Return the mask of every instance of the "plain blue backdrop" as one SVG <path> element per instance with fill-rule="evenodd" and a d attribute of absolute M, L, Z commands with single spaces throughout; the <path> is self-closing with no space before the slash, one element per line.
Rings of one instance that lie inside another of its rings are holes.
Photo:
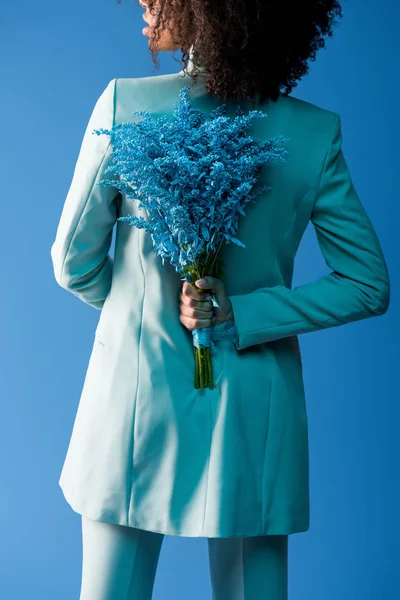
<path fill-rule="evenodd" d="M 82 552 L 80 518 L 64 500 L 58 481 L 77 407 L 99 312 L 59 287 L 53 277 L 50 251 L 85 127 L 97 97 L 111 79 L 177 72 L 182 66 L 168 53 L 160 53 L 160 71 L 154 72 L 146 38 L 141 34 L 143 10 L 135 2 L 107 0 L 21 2 L 3 3 L 0 9 L 1 231 L 1 332 L 0 393 L 1 397 L 0 592 L 1 599 L 75 600 L 79 597 Z M 339 113 L 342 118 L 343 148 L 355 186 L 380 238 L 391 276 L 391 305 L 384 316 L 300 336 L 308 408 L 310 448 L 311 526 L 307 533 L 292 535 L 289 540 L 290 600 L 394 600 L 399 598 L 398 508 L 400 501 L 398 482 L 399 360 L 399 212 L 399 102 L 398 98 L 399 6 L 396 0 L 381 2 L 357 0 L 343 2 L 343 16 L 327 46 L 310 65 L 310 72 L 291 94 Z M 165 536 L 155 583 L 154 600 L 206 600 L 211 598 L 206 539 Z M 312 280 L 329 272 L 310 223 L 296 258 L 294 285 Z"/>

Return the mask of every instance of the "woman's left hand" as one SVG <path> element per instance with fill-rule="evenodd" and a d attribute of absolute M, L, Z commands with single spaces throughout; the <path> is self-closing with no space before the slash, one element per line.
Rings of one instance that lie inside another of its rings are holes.
<path fill-rule="evenodd" d="M 226 292 L 224 283 L 221 279 L 214 277 L 208 276 L 203 279 L 197 280 L 194 285 L 184 281 L 180 298 L 180 322 L 189 330 L 217 325 L 230 320 L 234 320 L 233 309 L 229 298 Z M 207 300 L 203 299 L 209 294 L 197 291 L 195 285 L 199 288 L 206 290 L 214 294 L 220 308 L 215 315 L 212 300 Z"/>

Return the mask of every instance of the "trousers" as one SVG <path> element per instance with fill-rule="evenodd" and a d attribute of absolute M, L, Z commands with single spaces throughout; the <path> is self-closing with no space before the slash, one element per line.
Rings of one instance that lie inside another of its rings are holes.
<path fill-rule="evenodd" d="M 94 520 L 82 515 L 82 542 L 83 552 L 80 600 L 151 600 L 159 556 L 165 534 Z M 288 535 L 263 535 L 263 536 L 228 538 L 207 538 L 208 544 L 210 575 L 213 596 L 213 600 L 288 600 Z"/>

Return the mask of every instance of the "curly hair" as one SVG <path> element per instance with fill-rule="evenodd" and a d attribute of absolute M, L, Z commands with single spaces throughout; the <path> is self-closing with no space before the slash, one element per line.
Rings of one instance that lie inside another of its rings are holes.
<path fill-rule="evenodd" d="M 267 99 L 277 100 L 280 94 L 287 96 L 309 69 L 308 61 L 315 61 L 317 51 L 325 46 L 325 37 L 332 37 L 336 17 L 342 17 L 342 9 L 339 1 L 331 0 L 146 0 L 150 12 L 157 8 L 157 18 L 152 31 L 149 47 L 153 63 L 158 67 L 156 44 L 163 30 L 169 29 L 174 43 L 181 51 L 181 61 L 186 69 L 190 56 L 190 48 L 194 45 L 193 67 L 188 73 L 193 80 L 197 80 L 200 72 L 196 65 L 200 65 L 206 78 L 205 83 L 208 92 L 217 96 L 225 102 L 248 99 L 254 104 L 257 96 L 261 103 Z"/>

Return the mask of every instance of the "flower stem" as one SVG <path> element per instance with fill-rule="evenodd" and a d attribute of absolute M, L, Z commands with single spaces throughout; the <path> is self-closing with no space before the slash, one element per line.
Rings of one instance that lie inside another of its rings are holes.
<path fill-rule="evenodd" d="M 194 384 L 195 388 L 199 388 L 203 389 L 207 387 L 214 390 L 213 375 L 212 362 L 211 349 L 210 347 L 200 348 L 194 346 L 195 370 Z"/>
<path fill-rule="evenodd" d="M 195 346 L 193 346 L 194 350 L 195 366 L 195 372 L 194 387 L 197 388 L 198 388 L 200 383 L 199 380 L 199 373 L 198 356 L 197 347 Z"/>

